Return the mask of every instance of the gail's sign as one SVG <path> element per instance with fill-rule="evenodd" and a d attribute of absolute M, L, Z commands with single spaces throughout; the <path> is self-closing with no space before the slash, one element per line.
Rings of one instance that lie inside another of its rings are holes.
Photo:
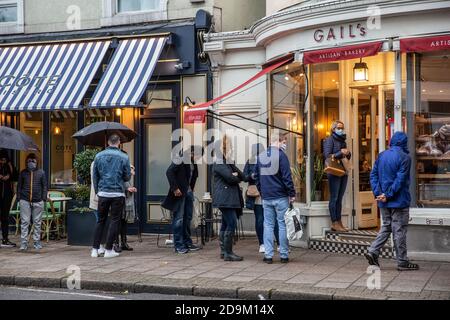
<path fill-rule="evenodd" d="M 313 34 L 314 41 L 317 43 L 323 43 L 335 41 L 347 41 L 352 39 L 365 38 L 367 34 L 367 27 L 362 23 L 357 23 L 355 24 L 351 24 L 345 25 L 335 26 L 324 28 L 316 29 Z"/>

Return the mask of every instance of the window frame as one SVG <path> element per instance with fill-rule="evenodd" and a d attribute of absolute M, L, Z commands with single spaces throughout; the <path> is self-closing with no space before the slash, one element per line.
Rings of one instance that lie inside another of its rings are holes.
<path fill-rule="evenodd" d="M 159 21 L 167 20 L 168 18 L 167 8 L 168 0 L 159 0 L 159 9 L 155 10 L 130 11 L 122 12 L 118 12 L 118 0 L 102 0 L 102 12 L 101 25 L 102 27 L 107 26 L 122 25 L 126 24 Z"/>
<path fill-rule="evenodd" d="M 0 22 L 0 34 L 11 34 L 24 33 L 24 0 L 0 0 L 0 7 L 15 5 L 17 8 L 17 19 L 16 21 L 4 22 Z"/>

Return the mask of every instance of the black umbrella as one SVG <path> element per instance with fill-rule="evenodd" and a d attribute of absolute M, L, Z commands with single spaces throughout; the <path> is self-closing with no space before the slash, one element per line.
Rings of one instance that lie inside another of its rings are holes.
<path fill-rule="evenodd" d="M 114 133 L 119 135 L 121 143 L 131 142 L 137 135 L 134 131 L 127 127 L 119 123 L 115 122 L 96 122 L 82 129 L 75 133 L 72 137 L 76 139 L 81 143 L 85 145 L 105 147 L 108 136 Z"/>
<path fill-rule="evenodd" d="M 17 130 L 4 126 L 0 126 L 0 148 L 7 149 L 27 151 L 38 151 L 39 149 L 37 145 L 33 142 L 32 138 L 25 134 Z"/>

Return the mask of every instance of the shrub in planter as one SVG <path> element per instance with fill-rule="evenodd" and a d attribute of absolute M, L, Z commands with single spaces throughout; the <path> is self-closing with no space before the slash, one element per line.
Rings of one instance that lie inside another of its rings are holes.
<path fill-rule="evenodd" d="M 88 185 L 77 184 L 77 185 L 71 187 L 64 190 L 64 194 L 68 197 L 72 198 L 73 199 L 68 202 L 68 209 L 81 208 L 88 207 L 89 205 L 90 191 L 90 186 Z"/>

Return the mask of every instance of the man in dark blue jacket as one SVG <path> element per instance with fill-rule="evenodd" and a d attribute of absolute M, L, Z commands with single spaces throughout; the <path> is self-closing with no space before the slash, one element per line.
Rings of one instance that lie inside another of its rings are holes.
<path fill-rule="evenodd" d="M 255 176 L 263 200 L 264 218 L 264 232 L 263 236 L 264 240 L 265 254 L 263 261 L 270 264 L 273 262 L 273 253 L 274 255 L 273 241 L 275 222 L 275 218 L 278 222 L 279 230 L 280 252 L 281 263 L 288 263 L 289 247 L 284 216 L 290 205 L 295 199 L 295 190 L 292 178 L 289 160 L 284 151 L 286 148 L 287 139 L 285 135 L 279 135 L 278 132 L 273 132 L 271 136 L 271 146 L 259 156 L 256 169 Z"/>
<path fill-rule="evenodd" d="M 381 153 L 376 161 L 371 174 L 371 186 L 381 212 L 383 223 L 382 227 L 377 237 L 365 255 L 370 265 L 374 265 L 379 266 L 378 259 L 381 249 L 392 233 L 396 252 L 398 266 L 398 270 L 416 270 L 419 268 L 417 264 L 410 263 L 407 257 L 407 248 L 406 244 L 407 228 L 409 220 L 409 209 L 411 198 L 409 191 L 411 160 L 407 146 L 408 139 L 405 133 L 401 132 L 396 132 L 392 137 L 389 149 Z"/>

